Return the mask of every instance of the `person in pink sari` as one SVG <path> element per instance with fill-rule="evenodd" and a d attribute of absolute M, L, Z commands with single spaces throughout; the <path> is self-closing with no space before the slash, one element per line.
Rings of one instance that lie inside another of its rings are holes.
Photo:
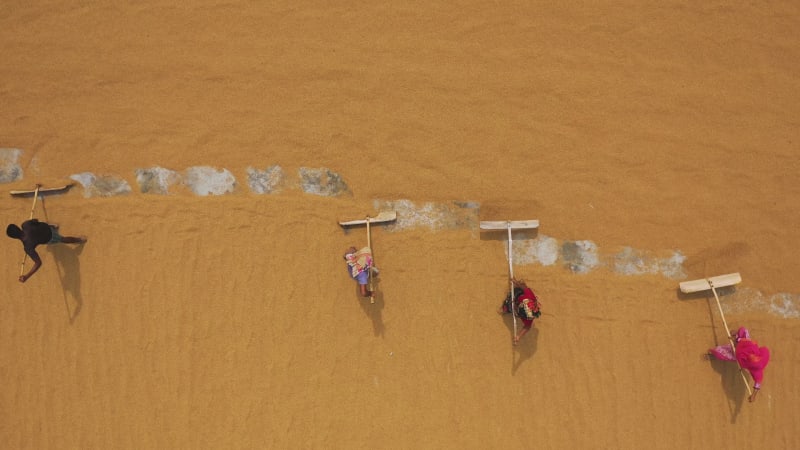
<path fill-rule="evenodd" d="M 749 399 L 750 402 L 754 402 L 760 389 L 763 378 L 764 370 L 768 363 L 770 358 L 770 350 L 766 347 L 759 347 L 755 341 L 751 340 L 749 331 L 744 327 L 740 327 L 737 332 L 730 334 L 735 343 L 735 348 L 728 344 L 718 346 L 708 350 L 708 355 L 717 359 L 727 361 L 737 361 L 741 368 L 748 370 L 754 381 L 753 392 Z"/>

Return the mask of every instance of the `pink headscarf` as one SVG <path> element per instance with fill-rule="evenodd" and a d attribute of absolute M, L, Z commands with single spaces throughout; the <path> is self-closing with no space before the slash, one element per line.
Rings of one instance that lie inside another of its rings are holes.
<path fill-rule="evenodd" d="M 744 327 L 740 327 L 737 332 L 737 339 L 750 339 L 750 334 L 748 330 Z"/>

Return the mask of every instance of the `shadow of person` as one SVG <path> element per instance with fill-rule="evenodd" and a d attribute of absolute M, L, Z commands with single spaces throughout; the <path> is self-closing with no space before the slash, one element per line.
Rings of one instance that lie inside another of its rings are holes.
<path fill-rule="evenodd" d="M 520 341 L 517 346 L 514 346 L 515 356 L 511 359 L 514 360 L 512 367 L 512 375 L 516 373 L 520 366 L 534 355 L 537 349 L 539 330 L 533 325 L 530 330 Z"/>
<path fill-rule="evenodd" d="M 726 395 L 731 416 L 731 423 L 735 424 L 746 397 L 747 397 L 746 388 L 739 372 L 740 370 L 736 362 L 730 361 L 724 361 L 710 358 L 710 362 L 712 367 L 720 376 L 722 388 Z"/>
<path fill-rule="evenodd" d="M 80 276 L 80 267 L 79 256 L 83 250 L 85 244 L 74 245 L 70 244 L 56 244 L 47 247 L 53 254 L 62 287 L 62 291 L 67 312 L 68 317 L 71 325 L 75 321 L 82 308 L 83 304 L 80 287 L 81 283 Z"/>
<path fill-rule="evenodd" d="M 383 336 L 385 329 L 382 319 L 382 311 L 384 304 L 384 296 L 377 288 L 379 283 L 376 277 L 373 281 L 374 303 L 371 303 L 370 298 L 361 296 L 358 284 L 356 284 L 356 297 L 362 309 L 373 324 L 373 331 L 375 336 Z"/>
<path fill-rule="evenodd" d="M 525 334 L 516 346 L 513 345 L 514 333 L 514 319 L 511 314 L 505 313 L 503 317 L 504 322 L 508 330 L 510 338 L 509 339 L 512 345 L 512 374 L 516 373 L 520 366 L 534 355 L 537 349 L 539 332 L 534 323 L 530 330 Z M 516 321 L 517 333 L 524 324 L 521 319 L 517 316 Z"/>

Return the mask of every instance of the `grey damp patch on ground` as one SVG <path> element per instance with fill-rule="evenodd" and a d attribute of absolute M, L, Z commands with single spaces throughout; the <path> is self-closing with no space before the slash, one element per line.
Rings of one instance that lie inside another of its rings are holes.
<path fill-rule="evenodd" d="M 769 312 L 776 315 L 786 318 L 791 318 L 795 319 L 800 318 L 800 296 L 787 293 L 780 293 L 774 295 L 769 298 Z"/>
<path fill-rule="evenodd" d="M 154 167 L 143 169 L 136 169 L 135 173 L 137 182 L 142 193 L 165 195 L 169 194 L 170 186 L 176 185 L 181 182 L 181 177 L 179 173 L 171 170 L 159 167 Z"/>
<path fill-rule="evenodd" d="M 533 239 L 517 239 L 512 232 L 512 241 L 513 261 L 522 265 L 538 263 L 544 266 L 549 266 L 553 265 L 558 261 L 559 255 L 559 244 L 556 239 L 548 236 L 540 235 Z"/>
<path fill-rule="evenodd" d="M 725 313 L 735 314 L 739 314 L 751 312 L 768 313 L 782 318 L 791 319 L 796 319 L 800 318 L 800 295 L 788 293 L 780 293 L 768 296 L 753 288 L 743 287 L 737 288 L 731 287 L 726 289 L 732 289 L 725 295 L 720 294 L 721 289 L 716 289 L 721 298 L 720 305 Z"/>
<path fill-rule="evenodd" d="M 76 174 L 69 176 L 72 180 L 76 181 L 82 185 L 84 189 L 84 197 L 110 197 L 130 194 L 131 188 L 127 181 L 119 177 L 112 175 L 97 176 L 89 172 L 84 173 Z"/>
<path fill-rule="evenodd" d="M 476 209 L 480 208 L 480 204 L 479 202 L 471 201 L 456 201 L 452 203 L 461 208 L 470 209 Z"/>
<path fill-rule="evenodd" d="M 478 217 L 479 206 L 472 202 L 428 202 L 417 204 L 409 200 L 377 200 L 373 202 L 376 212 L 393 210 L 397 212 L 397 220 L 387 227 L 391 231 L 422 227 L 433 230 L 450 229 L 464 229 L 477 230 L 479 222 Z"/>
<path fill-rule="evenodd" d="M 283 170 L 279 165 L 274 165 L 262 170 L 251 167 L 247 167 L 248 184 L 253 192 L 257 194 L 271 194 L 280 192 L 286 183 Z"/>
<path fill-rule="evenodd" d="M 18 162 L 19 158 L 22 153 L 21 149 L 2 148 L 0 151 L 0 183 L 10 183 L 23 179 L 23 170 Z"/>
<path fill-rule="evenodd" d="M 674 252 L 671 256 L 662 258 L 641 250 L 634 249 L 630 247 L 625 247 L 622 251 L 613 256 L 614 271 L 626 275 L 657 274 L 661 274 L 668 278 L 675 279 L 684 279 L 686 275 L 683 269 L 683 264 L 686 259 L 686 257 L 678 251 Z"/>
<path fill-rule="evenodd" d="M 598 249 L 595 243 L 587 240 L 582 240 L 578 241 L 567 241 L 562 244 L 561 249 L 561 255 L 566 267 L 574 273 L 586 273 L 599 266 L 600 262 L 598 256 Z"/>
<path fill-rule="evenodd" d="M 209 166 L 197 166 L 186 169 L 183 181 L 186 186 L 194 193 L 201 196 L 216 195 L 223 195 L 233 193 L 236 187 L 236 180 L 230 171 L 224 168 L 220 170 Z"/>
<path fill-rule="evenodd" d="M 325 168 L 320 168 L 316 169 L 312 168 L 303 167 L 299 169 L 300 186 L 303 191 L 310 194 L 333 197 L 347 194 L 352 195 L 351 191 L 341 176 L 342 175 Z"/>

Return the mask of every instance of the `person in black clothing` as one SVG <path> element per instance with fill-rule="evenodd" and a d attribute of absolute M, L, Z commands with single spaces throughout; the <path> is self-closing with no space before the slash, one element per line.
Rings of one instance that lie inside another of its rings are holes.
<path fill-rule="evenodd" d="M 78 244 L 86 243 L 86 238 L 82 237 L 75 237 L 63 236 L 59 234 L 57 225 L 53 225 L 33 219 L 21 223 L 21 228 L 14 224 L 8 225 L 6 232 L 9 237 L 14 239 L 18 239 L 22 241 L 25 253 L 34 261 L 34 265 L 28 273 L 20 276 L 19 281 L 23 283 L 35 273 L 41 266 L 41 259 L 36 250 L 37 245 L 47 245 L 59 243 Z"/>

